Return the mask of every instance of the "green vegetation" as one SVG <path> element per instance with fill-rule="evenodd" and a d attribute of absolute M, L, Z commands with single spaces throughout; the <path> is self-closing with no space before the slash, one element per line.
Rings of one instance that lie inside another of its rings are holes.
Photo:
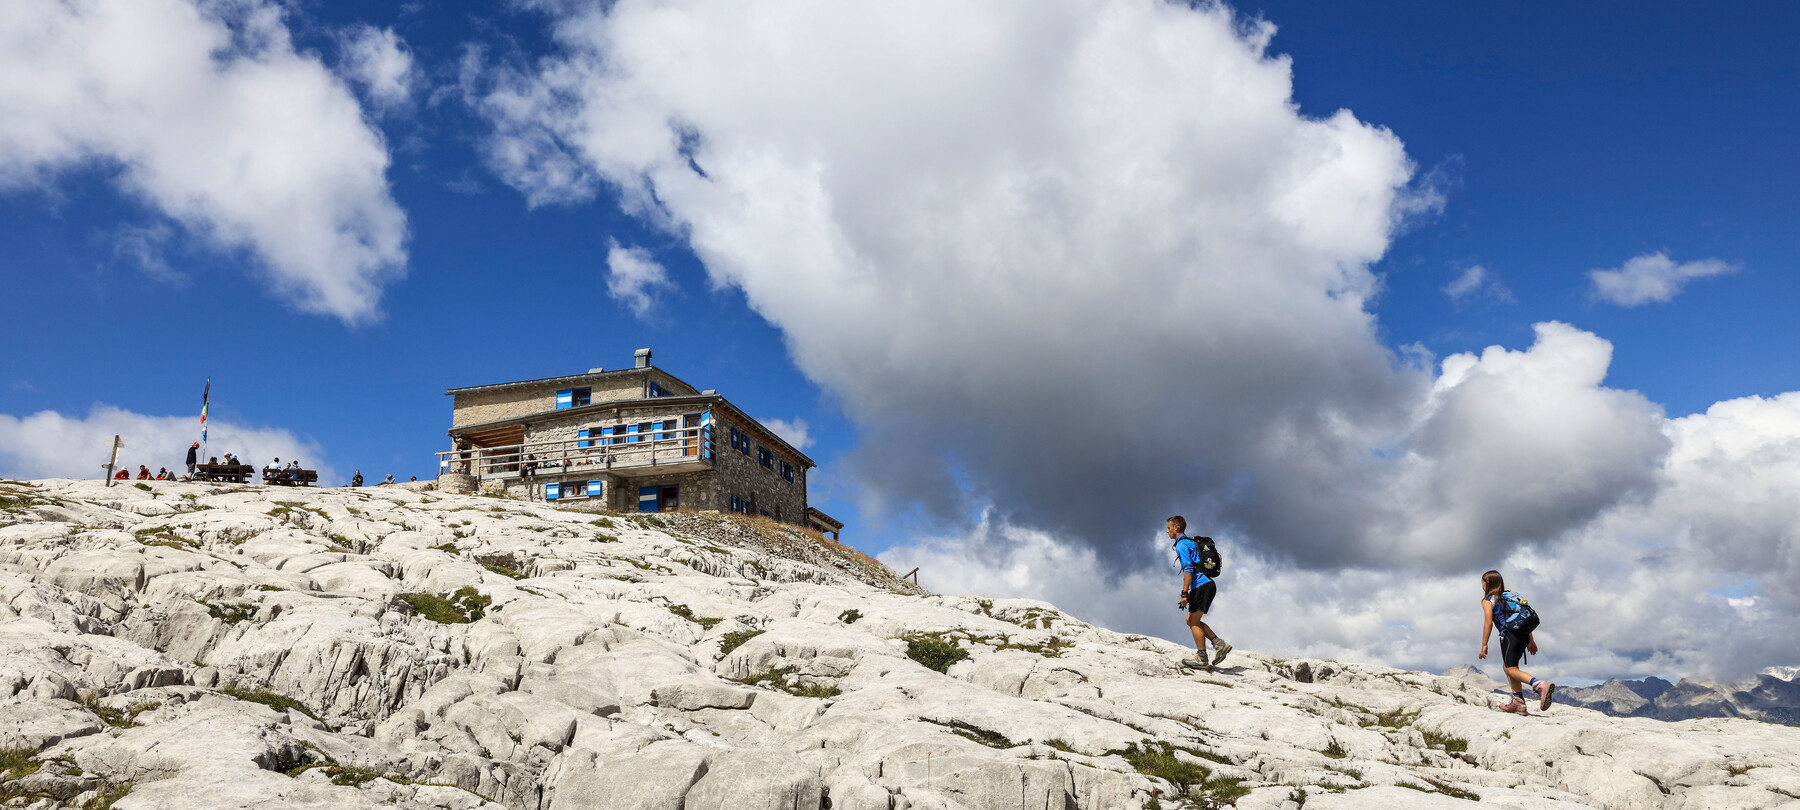
<path fill-rule="evenodd" d="M 853 624 L 864 616 L 859 611 L 853 608 L 845 611 L 839 614 L 838 619 L 845 624 Z"/>
<path fill-rule="evenodd" d="M 260 584 L 255 586 L 255 590 L 272 592 L 275 591 L 285 591 L 289 589 L 279 586 L 267 584 Z"/>
<path fill-rule="evenodd" d="M 1454 753 L 1466 752 L 1468 747 L 1468 741 L 1463 738 L 1451 736 L 1428 730 L 1421 730 L 1422 736 L 1427 747 L 1434 748 L 1441 748 L 1447 752 Z"/>
<path fill-rule="evenodd" d="M 614 535 L 603 533 L 596 533 L 593 539 L 597 542 L 604 543 L 614 543 L 619 542 L 619 538 Z"/>
<path fill-rule="evenodd" d="M 1426 782 L 1438 792 L 1444 795 L 1463 800 L 1480 802 L 1481 798 L 1479 794 L 1457 787 L 1441 781 L 1427 778 Z"/>
<path fill-rule="evenodd" d="M 128 782 L 103 791 L 83 805 L 83 810 L 108 810 L 118 801 L 128 795 L 132 789 L 132 784 Z"/>
<path fill-rule="evenodd" d="M 413 608 L 416 613 L 431 621 L 444 624 L 459 624 L 477 621 L 483 617 L 492 600 L 489 596 L 482 594 L 471 586 L 463 586 L 447 598 L 425 593 L 401 593 L 397 597 Z"/>
<path fill-rule="evenodd" d="M 1376 714 L 1372 723 L 1365 721 L 1359 721 L 1359 725 L 1367 726 L 1373 724 L 1384 728 L 1399 729 L 1409 727 L 1418 717 L 1418 713 L 1408 714 L 1397 712 L 1390 714 Z"/>
<path fill-rule="evenodd" d="M 35 759 L 35 750 L 28 748 L 9 748 L 0 750 L 0 771 L 5 771 L 9 773 L 8 779 L 15 780 L 30 775 L 36 772 L 42 764 L 39 760 Z"/>
<path fill-rule="evenodd" d="M 942 673 L 955 663 L 968 658 L 970 654 L 954 641 L 939 634 L 919 634 L 906 637 L 908 657 L 926 667 Z"/>
<path fill-rule="evenodd" d="M 1063 651 L 1075 647 L 1074 643 L 1053 635 L 1047 642 L 1033 644 L 1013 643 L 1008 636 L 1003 636 L 1000 643 L 993 645 L 996 650 L 1014 649 L 1033 653 L 1052 658 L 1059 657 Z"/>
<path fill-rule="evenodd" d="M 517 580 L 528 578 L 527 575 L 511 568 L 495 564 L 482 562 L 482 567 L 492 572 Z"/>
<path fill-rule="evenodd" d="M 134 487 L 143 491 L 152 491 L 152 487 L 147 484 L 140 482 L 134 483 Z"/>
<path fill-rule="evenodd" d="M 920 717 L 922 721 L 947 728 L 954 733 L 978 743 L 992 748 L 1001 749 L 1012 748 L 1022 744 L 1013 741 L 999 733 L 959 721 L 943 721 Z"/>
<path fill-rule="evenodd" d="M 1326 757 L 1334 759 L 1343 759 L 1348 756 L 1348 752 L 1334 737 L 1327 748 L 1320 752 Z"/>
<path fill-rule="evenodd" d="M 838 696 L 841 692 L 838 686 L 823 679 L 805 677 L 797 675 L 795 666 L 772 668 L 741 679 L 731 679 L 746 685 L 773 688 L 796 696 L 812 698 L 826 698 Z"/>
<path fill-rule="evenodd" d="M 175 533 L 169 527 L 154 527 L 134 531 L 134 535 L 137 541 L 145 545 L 166 547 L 182 549 L 196 549 L 201 545 L 198 541 L 185 538 Z"/>
<path fill-rule="evenodd" d="M 729 654 L 746 642 L 755 637 L 764 633 L 764 630 L 757 629 L 755 630 L 745 630 L 728 632 L 722 636 L 719 654 L 721 658 Z"/>
<path fill-rule="evenodd" d="M 615 524 L 610 517 L 602 517 L 590 522 L 592 523 L 590 525 L 603 528 L 614 528 Z"/>
<path fill-rule="evenodd" d="M 429 546 L 426 548 L 442 551 L 455 556 L 461 552 L 455 544 L 452 542 L 434 546 Z M 458 537 L 462 536 L 458 532 Z"/>
<path fill-rule="evenodd" d="M 254 604 L 242 603 L 223 603 L 217 604 L 203 600 L 195 600 L 200 604 L 206 607 L 212 617 L 234 625 L 254 618 L 258 610 L 258 606 Z"/>
<path fill-rule="evenodd" d="M 688 606 L 684 604 L 671 604 L 668 608 L 672 613 L 691 622 L 699 625 L 706 629 L 710 629 L 721 622 L 721 618 L 701 617 L 696 617 Z"/>
<path fill-rule="evenodd" d="M 1142 774 L 1163 780 L 1172 785 L 1180 796 L 1210 799 L 1209 807 L 1229 804 L 1249 793 L 1249 789 L 1241 785 L 1242 779 L 1234 777 L 1212 777 L 1212 770 L 1199 764 L 1182 760 L 1177 756 L 1178 752 L 1198 757 L 1203 756 L 1203 752 L 1194 749 L 1146 739 L 1140 744 L 1135 743 L 1122 750 L 1108 751 L 1107 755 L 1119 755 Z"/>
<path fill-rule="evenodd" d="M 322 718 L 298 700 L 272 691 L 260 689 L 247 690 L 236 688 L 226 688 L 218 691 L 221 693 L 239 700 L 262 704 L 282 712 L 294 710 L 317 721 L 323 722 Z"/>

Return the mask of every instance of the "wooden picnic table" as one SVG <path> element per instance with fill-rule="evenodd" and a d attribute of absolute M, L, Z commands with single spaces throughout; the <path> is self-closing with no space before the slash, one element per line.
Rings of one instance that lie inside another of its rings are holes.
<path fill-rule="evenodd" d="M 265 467 L 262 472 L 264 483 L 273 485 L 292 486 L 306 486 L 316 483 L 318 479 L 317 472 L 313 470 L 291 470 Z"/>
<path fill-rule="evenodd" d="M 255 472 L 255 468 L 249 465 L 207 464 L 197 464 L 195 476 L 210 481 L 226 481 L 238 483 L 246 483 Z"/>

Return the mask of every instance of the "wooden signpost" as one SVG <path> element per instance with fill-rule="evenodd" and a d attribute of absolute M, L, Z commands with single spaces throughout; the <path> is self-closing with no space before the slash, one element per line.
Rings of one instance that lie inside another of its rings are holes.
<path fill-rule="evenodd" d="M 119 451 L 124 445 L 120 436 L 116 435 L 112 437 L 111 450 L 109 460 L 104 466 L 106 470 L 105 478 L 107 487 L 113 486 L 114 481 L 114 469 L 116 465 Z"/>

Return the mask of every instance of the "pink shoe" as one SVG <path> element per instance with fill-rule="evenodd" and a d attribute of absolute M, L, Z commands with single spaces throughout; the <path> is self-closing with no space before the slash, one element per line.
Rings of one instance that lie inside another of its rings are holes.
<path fill-rule="evenodd" d="M 1539 681 L 1534 690 L 1540 701 L 1540 711 L 1545 711 L 1551 704 L 1555 686 L 1553 683 L 1546 681 Z"/>
<path fill-rule="evenodd" d="M 1523 716 L 1528 716 L 1528 710 L 1524 701 L 1516 697 L 1510 699 L 1505 706 L 1501 707 L 1501 711 L 1517 714 Z"/>

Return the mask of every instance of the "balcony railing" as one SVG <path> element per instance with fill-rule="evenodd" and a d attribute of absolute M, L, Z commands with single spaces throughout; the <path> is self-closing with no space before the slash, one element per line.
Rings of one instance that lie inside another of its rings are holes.
<path fill-rule="evenodd" d="M 436 456 L 449 462 L 448 466 L 438 465 L 449 472 L 470 474 L 482 479 L 618 470 L 644 472 L 643 468 L 712 466 L 714 458 L 713 434 L 710 426 L 685 428 L 672 428 L 628 435 L 545 441 L 437 452 Z"/>

